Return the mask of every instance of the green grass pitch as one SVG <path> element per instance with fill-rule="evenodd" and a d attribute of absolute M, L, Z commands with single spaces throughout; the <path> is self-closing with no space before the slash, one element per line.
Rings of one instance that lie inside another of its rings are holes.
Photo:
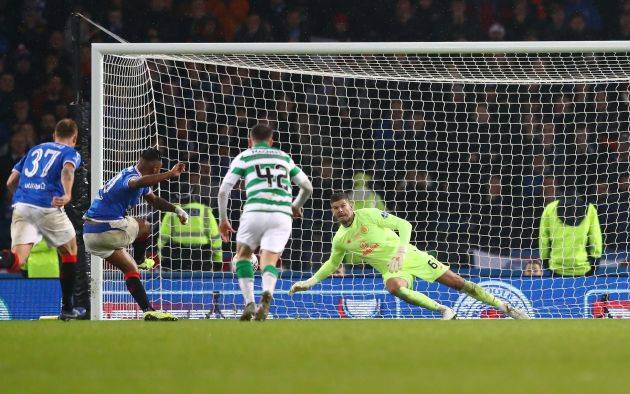
<path fill-rule="evenodd" d="M 236 321 L 124 322 L 73 322 L 45 321 L 0 323 L 0 393 L 388 393 L 614 393 L 630 392 L 630 327 L 627 321 L 614 320 L 450 321 L 333 320 L 329 321 L 286 320 L 244 323 Z"/>

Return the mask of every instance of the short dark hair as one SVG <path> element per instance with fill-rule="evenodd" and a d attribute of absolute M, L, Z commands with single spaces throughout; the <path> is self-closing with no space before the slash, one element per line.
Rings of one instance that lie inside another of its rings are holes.
<path fill-rule="evenodd" d="M 156 148 L 152 147 L 148 147 L 150 148 L 146 148 L 141 154 L 140 157 L 145 160 L 148 161 L 161 161 L 162 157 L 160 151 Z"/>
<path fill-rule="evenodd" d="M 337 202 L 337 201 L 346 200 L 350 201 L 350 198 L 349 193 L 348 193 L 344 191 L 339 191 L 341 192 L 335 192 L 331 195 L 330 200 L 330 202 L 331 204 Z"/>
<path fill-rule="evenodd" d="M 269 125 L 265 124 L 258 123 L 252 128 L 250 133 L 251 137 L 254 141 L 263 141 L 267 140 L 272 137 L 273 133 L 273 129 Z"/>
<path fill-rule="evenodd" d="M 74 120 L 67 118 L 61 120 L 56 124 L 55 129 L 55 134 L 62 138 L 69 138 L 73 137 L 77 132 L 78 134 L 78 129 L 77 125 Z"/>

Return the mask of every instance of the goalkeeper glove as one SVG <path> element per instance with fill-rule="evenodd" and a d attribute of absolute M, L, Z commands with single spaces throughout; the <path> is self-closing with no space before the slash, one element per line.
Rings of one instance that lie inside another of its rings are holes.
<path fill-rule="evenodd" d="M 289 295 L 293 295 L 295 293 L 305 291 L 309 289 L 315 285 L 317 283 L 315 279 L 311 277 L 308 280 L 295 282 L 291 287 L 288 293 Z"/>
<path fill-rule="evenodd" d="M 405 247 L 399 247 L 397 254 L 391 259 L 388 265 L 388 268 L 389 272 L 398 272 L 402 268 L 405 255 L 406 252 Z"/>
<path fill-rule="evenodd" d="M 188 220 L 189 217 L 187 213 L 180 207 L 176 207 L 174 212 L 175 212 L 179 219 L 182 224 L 186 224 Z"/>

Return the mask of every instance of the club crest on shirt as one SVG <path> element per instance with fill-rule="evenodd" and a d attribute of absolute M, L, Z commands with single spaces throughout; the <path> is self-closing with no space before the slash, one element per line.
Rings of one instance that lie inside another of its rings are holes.
<path fill-rule="evenodd" d="M 369 230 L 368 226 L 364 225 L 361 225 L 360 230 L 361 233 L 363 234 L 367 234 Z"/>

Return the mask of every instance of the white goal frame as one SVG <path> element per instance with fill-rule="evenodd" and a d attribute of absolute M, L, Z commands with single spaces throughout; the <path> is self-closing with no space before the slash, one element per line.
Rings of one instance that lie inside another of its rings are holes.
<path fill-rule="evenodd" d="M 630 41 L 544 41 L 540 42 L 524 41 L 522 42 L 383 42 L 361 43 L 339 43 L 333 42 L 319 43 L 134 43 L 92 44 L 91 55 L 91 199 L 94 199 L 103 183 L 103 102 L 103 59 L 105 55 L 180 54 L 271 54 L 294 55 L 325 55 L 424 54 L 509 54 L 546 53 L 593 53 L 630 52 Z M 102 320 L 103 306 L 103 264 L 100 258 L 92 256 L 91 273 L 91 320 Z"/>

